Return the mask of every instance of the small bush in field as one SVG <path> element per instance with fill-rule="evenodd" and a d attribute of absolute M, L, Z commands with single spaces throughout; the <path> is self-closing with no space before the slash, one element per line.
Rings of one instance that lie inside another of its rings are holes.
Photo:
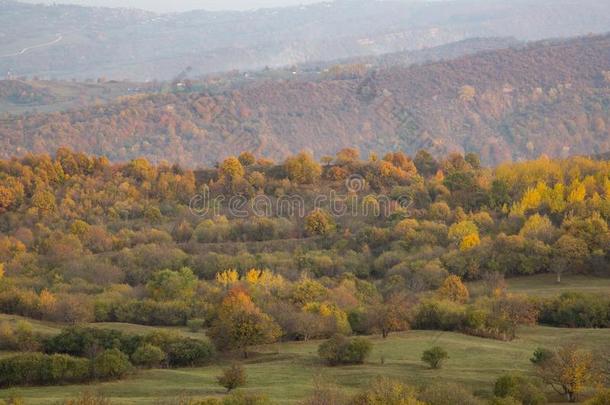
<path fill-rule="evenodd" d="M 218 384 L 222 386 L 227 389 L 227 393 L 238 387 L 245 385 L 247 380 L 246 375 L 245 369 L 240 365 L 234 364 L 229 368 L 224 370 L 222 375 L 217 377 Z"/>
<path fill-rule="evenodd" d="M 145 344 L 138 347 L 132 356 L 132 360 L 135 365 L 147 368 L 151 368 L 158 367 L 165 361 L 166 355 L 164 351 L 160 348 L 151 344 Z"/>
<path fill-rule="evenodd" d="M 449 357 L 447 352 L 443 348 L 436 346 L 424 351 L 421 360 L 427 364 L 433 369 L 440 369 L 444 361 Z"/>
<path fill-rule="evenodd" d="M 337 334 L 319 346 L 318 351 L 319 356 L 332 366 L 343 364 L 363 364 L 373 348 L 369 340 L 361 338 L 350 339 L 342 335 Z"/>

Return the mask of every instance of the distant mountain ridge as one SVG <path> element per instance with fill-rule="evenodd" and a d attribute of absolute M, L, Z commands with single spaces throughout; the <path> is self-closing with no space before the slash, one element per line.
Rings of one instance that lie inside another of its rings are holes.
<path fill-rule="evenodd" d="M 0 75 L 38 75 L 43 77 L 128 79 L 138 81 L 153 79 L 170 79 L 189 66 L 198 74 L 235 70 L 247 70 L 353 57 L 423 49 L 475 37 L 514 37 L 518 40 L 534 40 L 607 32 L 610 28 L 610 2 L 598 0 L 479 0 L 422 2 L 399 0 L 378 1 L 362 0 L 347 0 L 303 6 L 242 12 L 210 12 L 198 11 L 161 15 L 137 10 L 97 8 L 59 5 L 49 6 L 25 4 L 4 0 L 0 4 Z M 24 53 L 19 52 L 32 47 L 36 47 Z"/>
<path fill-rule="evenodd" d="M 401 149 L 411 154 L 424 147 L 439 155 L 454 151 L 472 151 L 480 154 L 486 164 L 536 157 L 540 155 L 600 154 L 610 150 L 610 35 L 584 37 L 566 41 L 544 41 L 520 47 L 485 52 L 456 59 L 407 67 L 394 66 L 315 80 L 261 80 L 216 94 L 198 93 L 131 96 L 107 105 L 60 113 L 8 117 L 0 122 L 0 156 L 22 155 L 28 151 L 53 153 L 59 146 L 71 146 L 77 150 L 108 156 L 117 162 L 143 156 L 155 161 L 165 160 L 196 166 L 212 164 L 226 156 L 248 149 L 261 155 L 279 159 L 306 148 L 319 156 L 333 153 L 344 147 L 357 147 L 365 154 L 370 151 L 383 152 Z"/>

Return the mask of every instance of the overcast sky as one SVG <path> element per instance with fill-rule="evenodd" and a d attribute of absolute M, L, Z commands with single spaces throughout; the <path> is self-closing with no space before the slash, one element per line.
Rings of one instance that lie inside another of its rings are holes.
<path fill-rule="evenodd" d="M 322 0 L 21 0 L 31 3 L 45 3 L 50 4 L 55 3 L 59 4 L 64 3 L 94 6 L 123 7 L 131 7 L 149 10 L 157 12 L 166 12 L 183 11 L 197 9 L 220 10 L 242 10 L 266 7 L 273 7 L 306 4 L 319 2 Z"/>

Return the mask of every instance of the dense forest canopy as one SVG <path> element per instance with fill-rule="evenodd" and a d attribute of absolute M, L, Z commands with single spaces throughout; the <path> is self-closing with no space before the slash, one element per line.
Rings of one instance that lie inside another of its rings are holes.
<path fill-rule="evenodd" d="M 185 322 L 190 311 L 202 311 L 200 297 L 191 302 L 200 280 L 237 280 L 257 268 L 270 283 L 317 279 L 328 288 L 338 288 L 347 280 L 358 285 L 362 282 L 377 293 L 400 291 L 420 292 L 438 288 L 446 277 L 453 274 L 465 280 L 480 280 L 498 274 L 508 277 L 552 272 L 609 275 L 610 163 L 581 157 L 564 160 L 540 159 L 488 169 L 482 168 L 477 155 L 452 154 L 439 161 L 423 150 L 412 159 L 401 152 L 361 159 L 356 149 L 346 149 L 320 164 L 305 152 L 289 157 L 280 165 L 247 152 L 224 160 L 217 169 L 194 171 L 166 164 L 156 166 L 141 158 L 124 164 L 112 164 L 106 159 L 60 149 L 53 159 L 47 155 L 32 155 L 0 162 L 0 251 L 4 280 L 0 303 L 4 311 L 23 311 L 32 316 L 70 317 L 73 310 L 86 319 L 114 319 L 113 305 L 136 299 L 155 305 L 178 305 L 184 312 L 172 320 L 140 320 L 146 323 Z M 42 292 L 85 300 L 82 305 L 46 315 L 39 305 L 12 302 L 19 291 L 38 301 Z M 303 202 L 296 209 L 279 212 L 260 208 L 262 199 L 271 205 L 280 201 Z M 194 196 L 207 195 L 212 208 L 201 212 Z M 344 310 L 355 305 L 354 296 L 334 304 Z M 230 203 L 238 195 L 242 205 Z M 138 312 L 124 316 L 147 317 Z"/>

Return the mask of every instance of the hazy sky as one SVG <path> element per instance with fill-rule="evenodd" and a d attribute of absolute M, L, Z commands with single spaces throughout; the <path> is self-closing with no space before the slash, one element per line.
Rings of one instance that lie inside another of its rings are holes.
<path fill-rule="evenodd" d="M 273 7 L 315 3 L 322 0 L 21 0 L 31 3 L 45 3 L 50 4 L 55 3 L 59 4 L 64 3 L 94 6 L 123 7 L 131 7 L 160 12 L 164 12 L 183 11 L 195 9 L 222 10 L 232 9 L 235 10 L 242 10 L 265 7 Z"/>

